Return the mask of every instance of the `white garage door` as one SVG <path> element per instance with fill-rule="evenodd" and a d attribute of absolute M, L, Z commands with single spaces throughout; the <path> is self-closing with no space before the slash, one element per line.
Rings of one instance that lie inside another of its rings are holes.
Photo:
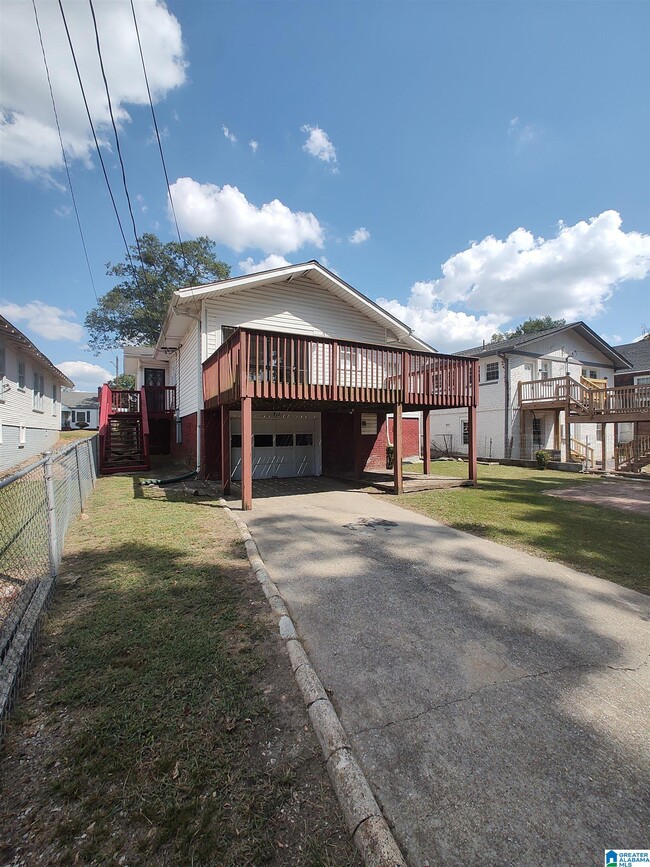
<path fill-rule="evenodd" d="M 321 456 L 320 413 L 273 413 L 253 412 L 253 479 L 321 475 Z M 241 479 L 241 423 L 240 413 L 231 413 L 231 461 L 232 479 L 237 480 Z"/>

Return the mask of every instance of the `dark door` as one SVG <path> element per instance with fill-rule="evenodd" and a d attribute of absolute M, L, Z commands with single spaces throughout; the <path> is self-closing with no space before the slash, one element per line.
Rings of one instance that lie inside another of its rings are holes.
<path fill-rule="evenodd" d="M 157 369 L 145 368 L 144 373 L 144 385 L 147 387 L 165 387 L 165 373 L 164 369 Z"/>

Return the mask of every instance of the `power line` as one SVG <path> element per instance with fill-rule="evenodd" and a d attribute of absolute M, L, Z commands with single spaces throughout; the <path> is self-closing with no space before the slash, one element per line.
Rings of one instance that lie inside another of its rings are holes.
<path fill-rule="evenodd" d="M 126 177 L 126 172 L 119 139 L 117 127 L 114 116 L 111 98 L 102 55 L 99 35 L 93 2 L 89 0 L 89 4 L 93 22 L 97 50 L 103 82 L 104 82 L 110 117 L 116 143 L 118 158 L 120 163 L 123 185 L 131 221 L 144 278 L 146 286 L 146 274 L 144 271 L 144 265 L 142 253 L 140 246 L 138 234 Z"/>
<path fill-rule="evenodd" d="M 71 197 L 79 231 L 84 254 L 94 294 L 97 302 L 98 298 L 96 288 L 83 232 L 67 158 L 63 142 L 60 124 L 47 59 L 35 0 L 32 1 L 39 38 L 53 109 L 62 155 L 68 181 Z"/>
<path fill-rule="evenodd" d="M 83 99 L 92 133 L 96 151 L 97 152 L 103 173 L 120 231 L 126 250 L 127 258 L 135 275 L 136 271 L 132 258 L 111 186 L 106 168 L 100 148 L 88 103 L 76 56 L 70 34 L 62 3 L 62 0 L 58 0 L 58 4 L 60 9 L 75 68 Z"/>
<path fill-rule="evenodd" d="M 139 29 L 133 0 L 130 0 L 131 9 L 138 43 L 139 50 L 149 102 L 161 160 L 173 217 L 179 242 L 181 253 L 187 268 L 188 262 L 185 253 L 177 219 L 165 160 L 162 145 L 162 141 L 159 131 L 150 88 L 142 47 Z"/>

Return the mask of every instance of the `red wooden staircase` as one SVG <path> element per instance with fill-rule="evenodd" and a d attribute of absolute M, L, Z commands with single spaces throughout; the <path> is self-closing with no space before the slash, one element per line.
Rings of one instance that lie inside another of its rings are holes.
<path fill-rule="evenodd" d="M 99 434 L 100 440 L 100 469 L 102 473 L 130 472 L 148 470 L 150 466 L 149 453 L 149 428 L 145 388 L 137 391 L 111 389 L 107 384 L 101 389 L 100 404 Z"/>

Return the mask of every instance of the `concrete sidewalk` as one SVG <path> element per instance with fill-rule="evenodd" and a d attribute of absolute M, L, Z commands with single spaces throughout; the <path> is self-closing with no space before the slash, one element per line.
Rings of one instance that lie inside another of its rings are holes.
<path fill-rule="evenodd" d="M 301 480 L 287 496 L 287 485 L 258 484 L 252 510 L 244 515 L 268 568 L 289 607 L 311 659 L 330 695 L 378 800 L 411 865 L 514 864 L 601 864 L 605 849 L 647 847 L 650 823 L 649 598 L 604 581 L 455 530 L 396 506 L 389 497 L 352 491 L 333 482 Z"/>

